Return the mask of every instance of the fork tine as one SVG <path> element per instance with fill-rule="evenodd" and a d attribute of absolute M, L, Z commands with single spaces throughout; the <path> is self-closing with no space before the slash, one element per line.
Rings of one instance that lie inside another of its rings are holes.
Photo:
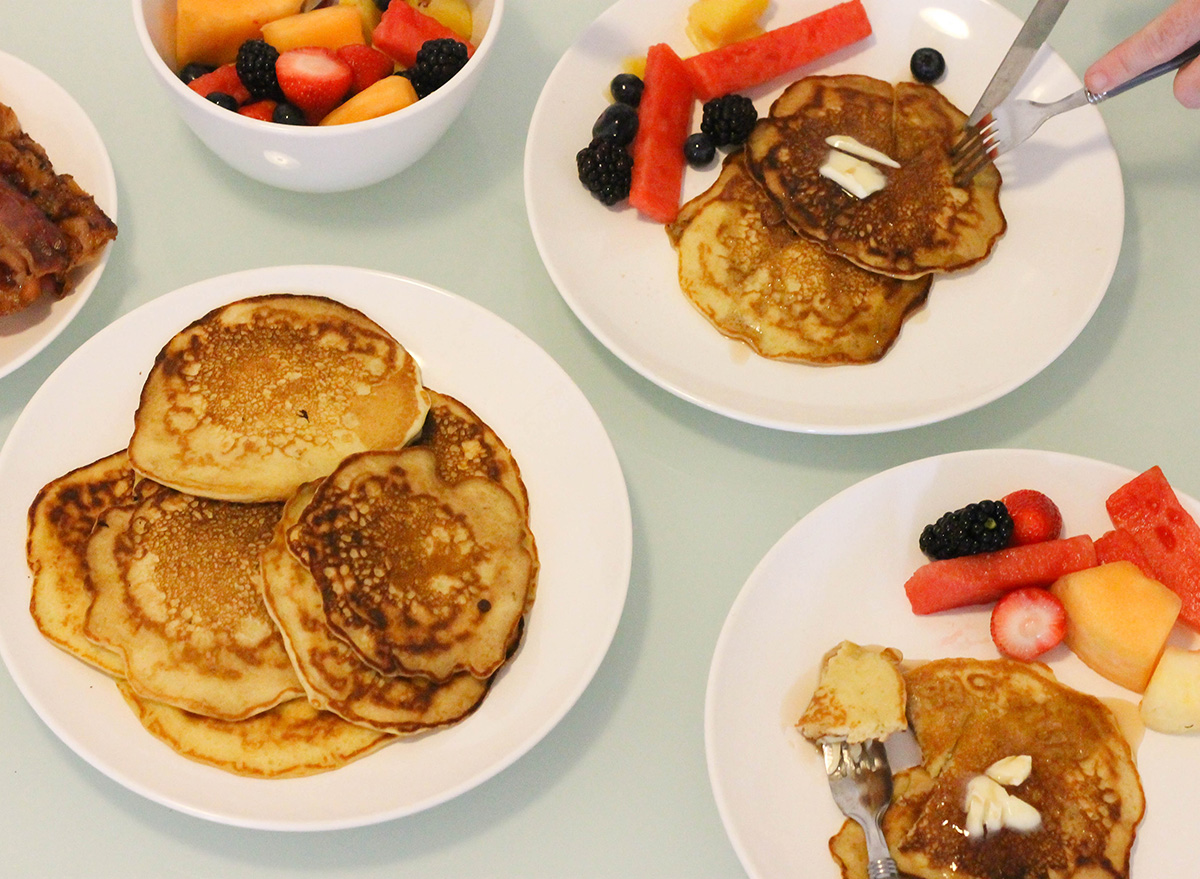
<path fill-rule="evenodd" d="M 972 138 L 960 149 L 952 149 L 951 154 L 953 179 L 956 186 L 965 187 L 984 166 L 995 158 L 998 135 L 994 119 L 985 117 L 986 121 L 977 131 L 976 136 Z"/>

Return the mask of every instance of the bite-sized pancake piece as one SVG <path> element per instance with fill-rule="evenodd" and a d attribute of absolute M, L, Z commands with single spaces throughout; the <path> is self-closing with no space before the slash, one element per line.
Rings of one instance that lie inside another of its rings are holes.
<path fill-rule="evenodd" d="M 746 146 L 748 168 L 770 194 L 794 229 L 860 266 L 897 278 L 916 278 L 926 274 L 960 271 L 985 259 L 1007 227 L 999 202 L 1000 175 L 989 162 L 965 188 L 954 185 L 949 150 L 967 118 L 933 87 L 908 81 L 895 85 L 861 75 L 809 76 L 786 88 L 751 134 Z M 876 165 L 887 181 L 882 189 L 860 200 L 819 173 L 831 150 L 827 137 L 849 136 L 899 162 L 899 168 Z"/>
<path fill-rule="evenodd" d="M 510 492 L 488 478 L 470 478 L 449 484 L 438 475 L 436 455 L 427 448 L 416 447 L 394 452 L 364 452 L 350 457 L 321 483 L 297 525 L 288 531 L 289 546 L 311 571 L 319 586 L 329 627 L 352 646 L 368 665 L 385 674 L 422 674 L 442 682 L 463 671 L 485 679 L 503 664 L 522 617 L 537 572 L 532 536 L 519 505 Z"/>
<path fill-rule="evenodd" d="M 145 729 L 185 757 L 239 775 L 265 779 L 274 779 L 306 776 L 337 769 L 390 743 L 394 737 L 351 724 L 333 714 L 316 709 L 303 699 L 293 699 L 245 720 L 229 721 L 203 716 L 142 697 L 124 682 L 117 682 L 121 692 Z"/>
<path fill-rule="evenodd" d="M 680 286 L 695 306 L 722 334 L 749 344 L 761 357 L 816 364 L 868 363 L 880 359 L 896 339 L 905 318 L 926 300 L 931 276 L 907 282 L 864 270 L 795 232 L 785 221 L 776 204 L 746 169 L 743 151 L 728 156 L 719 177 L 707 191 L 684 205 L 667 231 L 678 253 Z"/>
<path fill-rule="evenodd" d="M 1122 879 L 1129 876 L 1130 851 L 1146 804 L 1130 748 L 1109 709 L 1097 699 L 1060 684 L 1046 666 L 1007 660 L 944 659 L 923 664 L 906 673 L 909 718 L 923 757 L 923 765 L 897 773 L 892 804 L 884 816 L 884 832 L 901 873 L 927 879 Z M 1042 822 L 1037 829 L 1022 832 L 1005 828 L 979 838 L 966 835 L 965 784 L 1000 759 L 1029 754 L 1032 768 L 1028 778 L 1008 791 L 1038 810 Z M 854 828 L 844 828 L 830 845 L 836 857 L 852 866 L 857 860 Z M 866 876 L 843 867 L 845 877 Z"/>
<path fill-rule="evenodd" d="M 805 711 L 796 724 L 802 735 L 815 742 L 823 738 L 838 738 L 853 743 L 874 739 L 882 740 L 891 734 L 907 728 L 905 683 L 900 671 L 901 653 L 893 648 L 863 647 L 849 641 L 843 641 L 823 657 L 817 687 Z"/>
<path fill-rule="evenodd" d="M 236 504 L 199 498 L 162 488 L 139 503 L 110 509 L 99 521 L 86 549 L 87 574 L 95 596 L 85 622 L 86 636 L 121 655 L 129 684 L 141 695 L 198 713 L 229 720 L 242 719 L 304 694 L 279 634 L 262 603 L 260 556 L 283 509 L 281 504 Z"/>
<path fill-rule="evenodd" d="M 173 337 L 159 354 L 142 390 L 129 452 L 135 470 L 161 483 L 195 495 L 242 502 L 285 501 L 302 483 L 325 476 L 348 454 L 368 449 L 401 447 L 420 431 L 429 403 L 416 361 L 386 330 L 356 310 L 324 297 L 276 294 L 241 300 L 213 310 Z"/>
<path fill-rule="evenodd" d="M 287 505 L 271 541 L 262 553 L 264 600 L 269 613 L 276 622 L 312 706 L 336 713 L 345 720 L 391 734 L 410 734 L 461 720 L 476 708 L 488 690 L 489 682 L 464 673 L 440 684 L 424 677 L 385 676 L 365 665 L 353 648 L 332 634 L 327 625 L 320 591 L 309 570 L 288 550 L 286 535 L 315 494 L 315 483 L 309 483 Z"/>
<path fill-rule="evenodd" d="M 125 452 L 121 451 L 69 472 L 53 480 L 41 489 L 29 509 L 26 551 L 28 565 L 33 576 L 30 611 L 41 633 L 53 643 L 80 659 L 114 676 L 123 675 L 123 664 L 118 654 L 91 641 L 84 633 L 84 622 L 93 597 L 86 578 L 85 563 L 86 546 L 98 518 L 111 507 L 128 502 L 135 496 L 135 477 Z"/>

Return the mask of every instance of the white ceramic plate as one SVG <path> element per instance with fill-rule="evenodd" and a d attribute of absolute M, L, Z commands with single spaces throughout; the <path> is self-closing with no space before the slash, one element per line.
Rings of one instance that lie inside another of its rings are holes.
<path fill-rule="evenodd" d="M 85 112 L 63 88 L 33 66 L 0 51 L 0 101 L 15 111 L 24 130 L 45 149 L 57 173 L 71 174 L 113 221 L 117 221 L 117 189 L 111 161 L 99 134 Z M 76 315 L 90 296 L 102 273 L 112 247 L 110 242 L 99 259 L 83 269 L 72 293 L 58 301 L 43 297 L 31 307 L 10 315 L 0 316 L 0 376 L 5 375 L 27 362 L 53 340 Z"/>
<path fill-rule="evenodd" d="M 768 553 L 749 578 L 732 607 L 717 643 L 709 677 L 705 715 L 706 747 L 711 784 L 729 837 L 750 877 L 832 877 L 838 874 L 826 846 L 842 819 L 832 801 L 818 752 L 791 729 L 815 687 L 820 657 L 842 639 L 896 647 L 912 660 L 957 656 L 996 658 L 989 634 L 989 607 L 919 617 L 912 614 L 903 590 L 904 581 L 924 559 L 916 546 L 919 529 L 945 511 L 1020 488 L 1038 488 L 1054 498 L 1064 514 L 1064 533 L 1099 535 L 1111 527 L 1103 503 L 1109 494 L 1135 474 L 1120 467 L 1063 454 L 1024 450 L 984 450 L 958 453 L 916 461 L 868 478 L 835 496 L 800 521 Z M 1192 842 L 1185 828 L 1200 806 L 1200 743 L 1195 738 L 1147 732 L 1137 757 L 1147 799 L 1147 816 L 1139 830 L 1131 868 L 1134 876 L 1169 876 L 1191 860 Z M 1061 645 L 1044 656 L 1061 681 L 1086 692 L 1135 700 L 1137 696 L 1100 678 Z M 1195 646 L 1196 638 L 1178 630 L 1172 637 L 1182 646 Z M 1200 514 L 1200 503 L 1179 495 L 1194 516 Z"/>
<path fill-rule="evenodd" d="M 582 323 L 621 360 L 663 389 L 728 417 L 780 429 L 833 434 L 880 432 L 929 423 L 971 410 L 1018 387 L 1052 362 L 1081 332 L 1102 299 L 1115 267 L 1123 235 L 1124 195 L 1117 159 L 1098 111 L 1090 106 L 1047 123 L 1033 139 L 998 162 L 1005 180 L 1001 199 L 1010 227 L 989 261 L 971 272 L 935 281 L 928 305 L 909 319 L 893 349 L 877 364 L 823 368 L 769 361 L 720 335 L 678 290 L 676 256 L 662 228 L 626 206 L 607 210 L 578 183 L 574 158 L 607 100 L 607 84 L 626 58 L 643 54 L 650 43 L 665 41 L 682 54 L 692 51 L 683 31 L 688 0 L 620 0 L 583 33 L 551 73 L 533 114 L 525 155 L 526 205 L 535 241 L 552 280 Z M 1019 29 L 1020 20 L 987 0 L 863 0 L 874 30 L 873 37 L 752 94 L 762 115 L 785 83 L 808 73 L 866 73 L 892 82 L 910 78 L 908 61 L 915 48 L 934 45 L 946 56 L 948 72 L 939 86 L 954 103 L 969 113 Z M 1058 98 L 1080 87 L 1079 80 L 1058 56 L 1045 49 L 1018 91 L 1036 99 Z M 788 23 L 832 4 L 826 0 L 778 0 L 769 7 L 767 26 Z M 686 172 L 684 198 L 696 196 L 715 179 L 716 170 Z"/>
<path fill-rule="evenodd" d="M 417 812 L 472 788 L 516 760 L 546 734 L 578 699 L 605 655 L 623 609 L 631 558 L 631 517 L 623 475 L 605 431 L 583 395 L 551 358 L 513 327 L 467 300 L 414 281 L 359 269 L 302 266 L 261 269 L 210 279 L 162 296 L 119 319 L 80 347 L 52 374 L 21 414 L 0 454 L 0 482 L 9 501 L 0 511 L 0 567 L 7 587 L 0 596 L 0 653 L 24 696 L 55 733 L 84 759 L 126 787 L 169 807 L 210 820 L 250 827 L 292 830 L 324 829 L 361 825 Z M 26 509 L 40 487 L 53 478 L 126 446 L 142 383 L 159 350 L 173 334 L 214 307 L 248 296 L 274 291 L 319 293 L 356 307 L 391 331 L 419 360 L 427 385 L 464 401 L 497 431 L 514 452 L 527 486 L 541 566 L 538 594 L 521 649 L 476 713 L 457 726 L 388 747 L 342 769 L 309 778 L 267 781 L 242 778 L 183 759 L 142 729 L 109 680 L 43 640 L 28 613 L 30 579 L 24 557 Z"/>

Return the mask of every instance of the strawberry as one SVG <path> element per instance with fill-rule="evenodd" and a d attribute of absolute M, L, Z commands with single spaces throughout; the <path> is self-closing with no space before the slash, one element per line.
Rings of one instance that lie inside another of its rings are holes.
<path fill-rule="evenodd" d="M 1021 489 L 1006 495 L 1002 500 L 1009 512 L 1014 524 L 1010 545 L 1015 546 L 1057 539 L 1060 535 L 1062 527 L 1062 517 L 1059 508 L 1049 497 L 1039 491 L 1031 489 Z"/>
<path fill-rule="evenodd" d="M 391 58 L 375 48 L 362 44 L 350 44 L 334 50 L 337 56 L 351 67 L 353 74 L 353 83 L 350 94 L 357 94 L 384 77 L 392 74 L 395 66 Z"/>
<path fill-rule="evenodd" d="M 1025 587 L 1007 594 L 993 608 L 990 625 L 992 640 L 1002 654 L 1015 659 L 1027 661 L 1034 659 L 1061 642 L 1065 634 L 1067 621 L 1065 608 L 1059 598 L 1043 588 Z"/>
<path fill-rule="evenodd" d="M 276 101 L 268 99 L 262 99 L 242 106 L 238 109 L 238 113 L 248 117 L 270 122 L 273 116 L 274 110 L 277 105 Z"/>
<path fill-rule="evenodd" d="M 250 93 L 242 83 L 237 74 L 234 64 L 230 63 L 219 67 L 190 81 L 187 86 L 205 98 L 215 92 L 219 92 L 230 95 L 239 106 L 250 100 Z"/>
<path fill-rule="evenodd" d="M 315 124 L 344 99 L 353 84 L 354 76 L 351 67 L 331 50 L 321 47 L 303 47 L 282 52 L 276 62 L 276 72 L 280 87 L 288 101 L 300 109 L 311 124 Z"/>

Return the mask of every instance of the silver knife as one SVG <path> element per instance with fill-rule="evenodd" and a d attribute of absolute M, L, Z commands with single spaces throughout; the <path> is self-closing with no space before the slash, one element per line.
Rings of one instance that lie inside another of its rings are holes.
<path fill-rule="evenodd" d="M 975 125 L 1010 94 L 1043 44 L 1069 0 L 1038 0 L 969 118 L 967 123 L 970 127 Z"/>

